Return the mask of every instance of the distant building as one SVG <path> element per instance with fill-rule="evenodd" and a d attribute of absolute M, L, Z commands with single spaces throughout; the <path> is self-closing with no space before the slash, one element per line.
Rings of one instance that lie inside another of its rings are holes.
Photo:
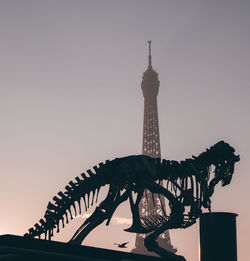
<path fill-rule="evenodd" d="M 147 155 L 154 158 L 160 158 L 161 156 L 160 142 L 159 125 L 158 117 L 157 100 L 157 96 L 159 91 L 159 87 L 160 83 L 158 78 L 158 74 L 152 67 L 151 45 L 151 41 L 148 41 L 149 46 L 148 67 L 146 71 L 143 74 L 141 86 L 144 98 L 144 113 L 143 130 L 142 153 L 143 155 Z M 139 207 L 140 215 L 144 217 L 152 216 L 156 214 L 163 215 L 162 210 L 160 204 L 162 203 L 165 207 L 165 202 L 164 198 L 154 197 L 154 203 L 151 196 L 146 197 L 145 193 L 150 193 L 146 190 Z M 144 242 L 145 234 L 136 234 L 135 248 L 131 251 L 135 253 L 154 255 L 154 252 L 148 252 L 144 246 Z M 171 244 L 170 236 L 168 230 L 159 236 L 157 241 L 159 245 L 168 250 L 174 253 L 177 251 Z"/>

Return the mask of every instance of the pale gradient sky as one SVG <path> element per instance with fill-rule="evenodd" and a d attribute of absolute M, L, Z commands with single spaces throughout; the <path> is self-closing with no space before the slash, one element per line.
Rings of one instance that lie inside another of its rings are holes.
<path fill-rule="evenodd" d="M 0 141 L 0 171 L 1 175 L 0 204 L 2 211 L 0 218 L 0 234 L 10 233 L 22 235 L 43 216 L 48 201 L 73 178 L 99 162 L 128 155 L 141 153 L 143 110 L 143 96 L 140 88 L 141 76 L 147 65 L 147 40 L 152 40 L 153 66 L 159 73 L 160 87 L 158 102 L 162 158 L 181 160 L 200 153 L 213 144 L 222 139 L 234 146 L 241 157 L 231 184 L 224 188 L 219 187 L 215 192 L 212 207 L 213 211 L 228 211 L 238 213 L 238 253 L 239 261 L 249 260 L 250 209 L 249 205 L 250 193 L 250 144 L 249 140 L 250 130 L 249 116 L 250 110 L 250 0 L 244 0 L 125 0 L 78 0 L 15 0 L 0 0 L 0 118 L 1 122 Z M 128 250 L 133 246 L 134 235 L 121 230 L 129 225 L 114 222 L 111 227 L 100 227 L 87 237 L 86 244 L 100 247 L 113 248 L 113 241 L 131 241 Z M 198 261 L 198 224 L 188 229 L 171 232 L 172 243 L 188 261 Z M 69 240 L 82 219 L 78 217 L 54 239 L 65 241 Z M 129 216 L 126 203 L 115 215 L 125 219 Z"/>

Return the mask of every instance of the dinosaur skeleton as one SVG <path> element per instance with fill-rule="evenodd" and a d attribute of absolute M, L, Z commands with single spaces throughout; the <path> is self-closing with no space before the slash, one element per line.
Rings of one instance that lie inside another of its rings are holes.
<path fill-rule="evenodd" d="M 82 173 L 81 178 L 77 177 L 65 187 L 65 192 L 60 191 L 53 199 L 54 203 L 49 202 L 43 219 L 40 219 L 40 224 L 36 223 L 24 236 L 31 237 L 41 237 L 43 234 L 45 239 L 51 240 L 55 229 L 59 232 L 60 224 L 64 227 L 69 221 L 69 215 L 71 219 L 79 213 L 81 215 L 81 200 L 83 199 L 86 212 L 89 207 L 93 205 L 95 196 L 97 201 L 100 188 L 109 184 L 109 190 L 107 196 L 96 208 L 92 215 L 85 220 L 69 242 L 77 244 L 81 244 L 85 237 L 97 226 L 106 220 L 108 226 L 112 217 L 116 209 L 120 204 L 128 199 L 130 203 L 133 221 L 132 226 L 124 231 L 139 233 L 151 233 L 146 236 L 144 243 L 146 248 L 150 251 L 154 251 L 167 260 L 185 260 L 185 258 L 174 254 L 158 246 L 156 240 L 161 233 L 168 229 L 186 228 L 195 223 L 197 218 L 202 214 L 202 207 L 211 211 L 211 196 L 213 195 L 215 186 L 221 181 L 222 186 L 228 185 L 231 181 L 234 170 L 234 166 L 235 162 L 239 161 L 239 156 L 234 154 L 234 149 L 222 140 L 209 149 L 197 156 L 180 162 L 148 157 L 144 155 L 138 155 L 119 158 L 94 166 L 92 170 L 87 170 L 87 174 Z M 139 208 L 139 204 L 146 188 L 153 195 L 158 195 L 160 200 L 163 197 L 168 199 L 170 212 L 167 216 L 167 210 L 163 208 L 163 215 L 158 214 L 146 217 L 140 217 Z M 71 213 L 74 209 L 74 215 Z"/>

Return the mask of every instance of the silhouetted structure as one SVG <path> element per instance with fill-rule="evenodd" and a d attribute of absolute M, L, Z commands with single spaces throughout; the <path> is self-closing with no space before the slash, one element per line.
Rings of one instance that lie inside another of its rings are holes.
<path fill-rule="evenodd" d="M 237 261 L 237 250 L 236 227 L 236 218 L 237 214 L 232 213 L 218 212 L 214 212 L 212 213 L 205 213 L 201 215 L 200 220 L 200 261 L 220 261 L 224 260 L 229 261 Z"/>
<path fill-rule="evenodd" d="M 75 217 L 81 210 L 81 200 L 85 201 L 85 209 L 89 208 L 90 196 L 92 194 L 91 205 L 93 205 L 95 194 L 103 186 L 109 185 L 109 190 L 107 196 L 96 208 L 92 215 L 83 222 L 70 241 L 71 243 L 80 245 L 84 239 L 92 230 L 106 220 L 108 225 L 117 207 L 123 202 L 129 199 L 133 221 L 132 226 L 124 231 L 138 233 L 151 233 L 145 238 L 144 243 L 148 251 L 152 251 L 160 255 L 170 261 L 185 261 L 184 257 L 178 256 L 159 246 L 156 241 L 158 237 L 168 229 L 181 228 L 186 228 L 194 224 L 201 214 L 203 208 L 211 209 L 211 196 L 213 195 L 215 186 L 221 181 L 223 186 L 229 184 L 233 175 L 235 162 L 239 161 L 239 157 L 234 154 L 234 149 L 228 144 L 222 141 L 216 144 L 197 157 L 190 158 L 180 162 L 154 158 L 144 155 L 131 156 L 120 158 L 105 162 L 93 167 L 93 170 L 87 170 L 88 175 L 81 173 L 82 178 L 76 177 L 74 182 L 70 181 L 64 193 L 60 191 L 53 199 L 54 203 L 49 202 L 44 218 L 39 221 L 25 236 L 29 238 L 44 236 L 50 240 L 55 228 L 59 231 L 60 222 L 64 226 L 68 221 L 68 215 L 73 219 L 72 210 L 74 210 Z M 159 197 L 162 196 L 169 201 L 170 213 L 166 213 L 165 204 L 161 204 L 161 209 L 165 215 L 155 214 L 145 217 L 140 216 L 139 206 L 146 188 L 152 193 L 156 193 Z M 165 180 L 166 184 L 162 185 L 158 182 Z M 77 212 L 76 201 L 79 207 Z"/>
<path fill-rule="evenodd" d="M 161 261 L 162 259 L 158 257 L 154 257 L 129 253 L 125 252 L 117 251 L 92 247 L 83 246 L 72 244 L 53 241 L 49 241 L 30 238 L 24 238 L 19 236 L 9 235 L 0 235 L 0 260 L 3 261 L 123 261 L 127 260 L 132 261 Z"/>
<path fill-rule="evenodd" d="M 143 131 L 142 150 L 142 154 L 149 156 L 153 158 L 161 158 L 160 138 L 159 127 L 157 100 L 159 89 L 160 82 L 159 81 L 157 72 L 152 68 L 151 41 L 148 41 L 149 47 L 148 66 L 147 70 L 143 74 L 141 86 L 144 98 L 144 112 Z M 150 191 L 146 190 L 145 191 L 139 207 L 140 209 L 140 215 L 145 218 L 155 215 L 159 215 L 164 216 L 161 206 L 162 204 L 165 210 L 165 199 L 154 196 L 154 198 L 148 195 Z M 178 251 L 172 246 L 168 229 L 160 235 L 157 241 L 162 247 L 174 253 Z M 136 234 L 135 246 L 132 252 L 136 253 L 147 254 L 154 254 L 147 251 L 144 245 L 145 234 Z"/>
<path fill-rule="evenodd" d="M 153 69 L 152 64 L 151 45 L 151 41 L 148 41 L 149 47 L 148 64 L 148 68 L 143 74 L 141 86 L 144 98 L 144 112 L 143 129 L 142 150 L 142 154 L 149 156 L 153 158 L 161 158 L 160 134 L 159 129 L 158 111 L 157 104 L 157 96 L 159 92 L 160 81 L 159 81 L 157 72 Z M 154 196 L 154 198 L 148 196 L 149 192 L 148 190 L 145 190 L 144 195 L 141 201 L 140 206 L 140 215 L 145 218 L 149 217 L 153 215 L 159 215 L 164 216 L 161 206 L 162 204 L 165 210 L 165 199 Z M 162 247 L 174 253 L 178 251 L 172 246 L 168 229 L 160 235 L 157 241 Z M 132 252 L 137 253 L 150 254 L 152 255 L 153 253 L 148 252 L 144 245 L 145 234 L 137 234 L 135 241 L 135 246 Z"/>

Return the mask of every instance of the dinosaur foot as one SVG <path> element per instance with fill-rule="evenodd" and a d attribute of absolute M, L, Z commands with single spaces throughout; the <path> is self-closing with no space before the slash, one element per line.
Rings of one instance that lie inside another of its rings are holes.
<path fill-rule="evenodd" d="M 149 237 L 144 239 L 144 244 L 148 251 L 157 253 L 160 256 L 165 260 L 168 261 L 186 261 L 186 260 L 183 256 L 177 255 L 159 246 L 157 242 L 151 238 Z"/>
<path fill-rule="evenodd" d="M 138 234 L 143 233 L 148 233 L 152 231 L 152 230 L 147 229 L 141 226 L 131 226 L 130 228 L 124 229 L 124 231 L 134 233 L 140 233 Z"/>

